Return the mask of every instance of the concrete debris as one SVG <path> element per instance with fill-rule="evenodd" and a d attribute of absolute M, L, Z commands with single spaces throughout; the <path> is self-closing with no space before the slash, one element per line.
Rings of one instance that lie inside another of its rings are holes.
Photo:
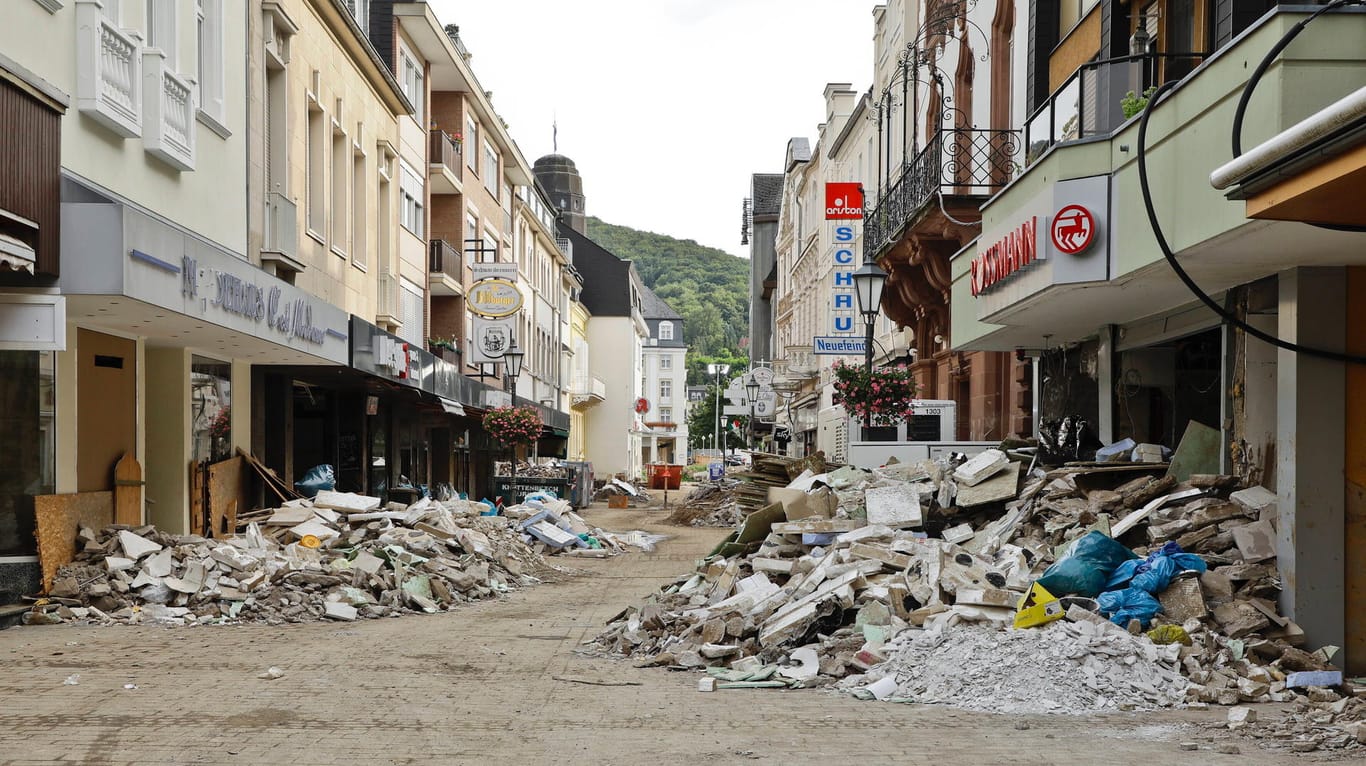
<path fill-rule="evenodd" d="M 791 660 L 798 648 L 814 653 L 817 674 L 800 685 L 837 685 L 856 695 L 1022 712 L 1077 712 L 1285 702 L 1302 707 L 1292 720 L 1337 732 L 1314 741 L 1352 748 L 1365 703 L 1341 676 L 1313 676 L 1349 701 L 1336 711 L 1319 687 L 1297 688 L 1287 683 L 1290 673 L 1329 671 L 1330 653 L 1303 651 L 1304 632 L 1274 607 L 1280 586 L 1275 554 L 1274 495 L 1230 477 L 1200 474 L 1179 483 L 1162 463 L 1075 464 L 1052 470 L 1032 469 L 1012 454 L 1004 466 L 995 457 L 965 471 L 962 456 L 868 470 L 823 465 L 807 476 L 790 460 L 792 491 L 832 493 L 838 504 L 828 513 L 800 517 L 772 511 L 813 504 L 792 495 L 744 515 L 735 533 L 696 568 L 611 621 L 589 649 L 631 656 L 641 665 L 734 672 L 742 661 L 758 665 L 717 685 L 794 682 L 791 672 L 763 676 L 763 667 L 811 666 L 810 657 Z M 1114 538 L 1140 558 L 1178 548 L 1198 555 L 1207 572 L 1173 572 L 1152 595 L 1159 609 L 1150 621 L 1102 616 L 1097 600 L 1068 594 L 1033 627 L 1013 628 L 1022 597 L 1074 541 L 1093 530 Z M 953 500 L 972 488 L 956 481 L 959 474 L 982 485 L 1018 475 L 1010 499 L 966 508 Z M 920 519 L 912 523 L 908 509 L 913 496 Z M 1142 625 L 1136 636 L 1124 628 Z"/>
<path fill-rule="evenodd" d="M 150 527 L 109 526 L 100 532 L 82 528 L 77 559 L 58 573 L 48 598 L 23 615 L 28 625 L 78 621 L 179 625 L 246 622 L 273 624 L 331 619 L 343 621 L 446 610 L 464 602 L 494 597 L 540 581 L 539 576 L 556 569 L 544 556 L 572 548 L 596 550 L 607 556 L 652 547 L 662 538 L 641 532 L 611 533 L 590 525 L 563 500 L 523 503 L 495 516 L 484 502 L 422 500 L 408 506 L 392 503 L 378 511 L 378 498 L 320 491 L 318 501 L 291 501 L 287 507 L 245 514 L 245 526 L 236 537 L 213 541 L 194 535 L 169 535 Z"/>

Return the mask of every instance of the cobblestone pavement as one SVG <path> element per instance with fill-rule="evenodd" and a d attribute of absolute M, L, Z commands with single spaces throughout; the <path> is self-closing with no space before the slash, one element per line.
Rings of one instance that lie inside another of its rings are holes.
<path fill-rule="evenodd" d="M 568 562 L 583 574 L 446 614 L 349 623 L 181 628 L 53 626 L 0 631 L 0 766 L 36 764 L 519 764 L 904 763 L 927 764 L 1263 764 L 1305 762 L 1240 740 L 1241 755 L 1215 754 L 1200 722 L 1222 719 L 1222 710 L 1117 715 L 1091 718 L 1001 716 L 943 708 L 862 702 L 823 691 L 744 690 L 706 694 L 695 691 L 698 675 L 632 667 L 628 662 L 578 655 L 574 651 L 623 606 L 684 572 L 724 534 L 723 530 L 656 527 L 661 511 L 595 509 L 588 517 L 607 529 L 654 528 L 676 535 L 655 553 Z M 287 673 L 276 681 L 256 677 L 272 665 Z M 1180 752 L 1181 741 L 1203 742 L 1201 753 Z M 78 686 L 62 682 L 79 673 Z"/>

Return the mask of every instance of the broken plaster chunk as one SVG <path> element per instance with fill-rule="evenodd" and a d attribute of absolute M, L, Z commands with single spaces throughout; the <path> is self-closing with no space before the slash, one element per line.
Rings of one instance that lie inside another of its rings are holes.
<path fill-rule="evenodd" d="M 353 621 L 357 618 L 358 610 L 351 605 L 339 602 L 326 602 L 324 605 L 325 613 L 325 617 L 345 621 Z"/>
<path fill-rule="evenodd" d="M 133 559 L 121 557 L 110 556 L 105 559 L 106 566 L 109 572 L 115 572 L 126 571 L 132 569 L 136 563 Z"/>
<path fill-rule="evenodd" d="M 362 513 L 377 510 L 381 504 L 381 498 L 361 495 L 353 493 L 342 493 L 333 491 L 323 490 L 318 493 L 312 502 L 316 508 L 337 510 L 346 513 Z"/>
<path fill-rule="evenodd" d="M 1257 714 L 1255 710 L 1249 707 L 1243 706 L 1231 707 L 1228 713 L 1228 726 L 1233 729 L 1240 728 L 1257 721 Z"/>
<path fill-rule="evenodd" d="M 780 675 L 798 681 L 805 681 L 814 679 L 819 673 L 820 658 L 815 648 L 810 645 L 793 650 L 789 655 L 789 660 L 795 664 L 782 668 L 776 672 Z"/>
<path fill-rule="evenodd" d="M 960 544 L 974 537 L 975 531 L 969 523 L 964 523 L 944 530 L 941 536 L 947 542 L 955 544 Z"/>
<path fill-rule="evenodd" d="M 956 482 L 969 487 L 976 485 L 1005 469 L 1009 462 L 1007 455 L 1002 451 L 995 449 L 988 449 L 974 456 L 955 470 L 953 476 Z"/>
<path fill-rule="evenodd" d="M 880 701 L 884 701 L 891 697 L 897 691 L 898 685 L 894 676 L 888 676 L 864 687 L 876 699 Z"/>
<path fill-rule="evenodd" d="M 865 500 L 869 524 L 879 524 L 891 527 L 917 527 L 923 523 L 923 518 L 918 491 L 913 484 L 901 483 L 890 486 L 873 488 L 866 491 Z"/>
<path fill-rule="evenodd" d="M 126 530 L 120 530 L 118 534 L 121 546 L 128 557 L 136 561 L 146 555 L 163 550 L 163 546 Z"/>
<path fill-rule="evenodd" d="M 1275 531 L 1269 521 L 1259 521 L 1232 529 L 1232 533 L 1235 544 L 1244 561 L 1250 563 L 1260 562 L 1277 556 Z"/>

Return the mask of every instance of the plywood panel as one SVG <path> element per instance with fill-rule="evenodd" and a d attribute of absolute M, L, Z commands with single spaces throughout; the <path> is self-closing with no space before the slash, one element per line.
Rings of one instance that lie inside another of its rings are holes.
<path fill-rule="evenodd" d="M 78 328 L 77 413 L 77 488 L 80 492 L 108 490 L 113 486 L 113 467 L 124 454 L 136 451 L 137 424 L 136 417 L 136 345 L 133 341 Z"/>
<path fill-rule="evenodd" d="M 98 530 L 114 522 L 114 492 L 108 491 L 59 495 L 40 495 L 34 497 L 40 565 L 42 572 L 44 592 L 50 588 L 55 575 L 60 567 L 74 560 L 78 528 L 84 525 Z"/>
<path fill-rule="evenodd" d="M 116 464 L 114 474 L 115 485 L 114 492 L 114 523 L 139 527 L 142 523 L 142 500 L 144 485 L 142 467 L 131 453 L 127 453 Z"/>
<path fill-rule="evenodd" d="M 239 506 L 246 502 L 245 475 L 245 461 L 239 456 L 213 464 L 208 467 L 208 510 L 210 525 L 207 536 L 217 538 L 231 537 L 236 532 L 236 517 Z"/>

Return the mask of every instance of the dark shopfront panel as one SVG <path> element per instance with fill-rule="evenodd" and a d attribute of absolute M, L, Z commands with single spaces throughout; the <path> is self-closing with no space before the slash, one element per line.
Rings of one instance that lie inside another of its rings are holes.
<path fill-rule="evenodd" d="M 478 419 L 447 414 L 435 397 L 352 370 L 305 368 L 257 368 L 253 385 L 264 394 L 254 398 L 256 424 L 253 449 L 264 462 L 289 482 L 299 481 L 311 467 L 324 464 L 336 467 L 338 490 L 374 495 L 404 502 L 415 501 L 424 485 L 434 492 L 442 485 L 476 496 L 479 451 L 469 449 Z M 277 503 L 279 498 L 263 497 L 264 503 Z"/>

